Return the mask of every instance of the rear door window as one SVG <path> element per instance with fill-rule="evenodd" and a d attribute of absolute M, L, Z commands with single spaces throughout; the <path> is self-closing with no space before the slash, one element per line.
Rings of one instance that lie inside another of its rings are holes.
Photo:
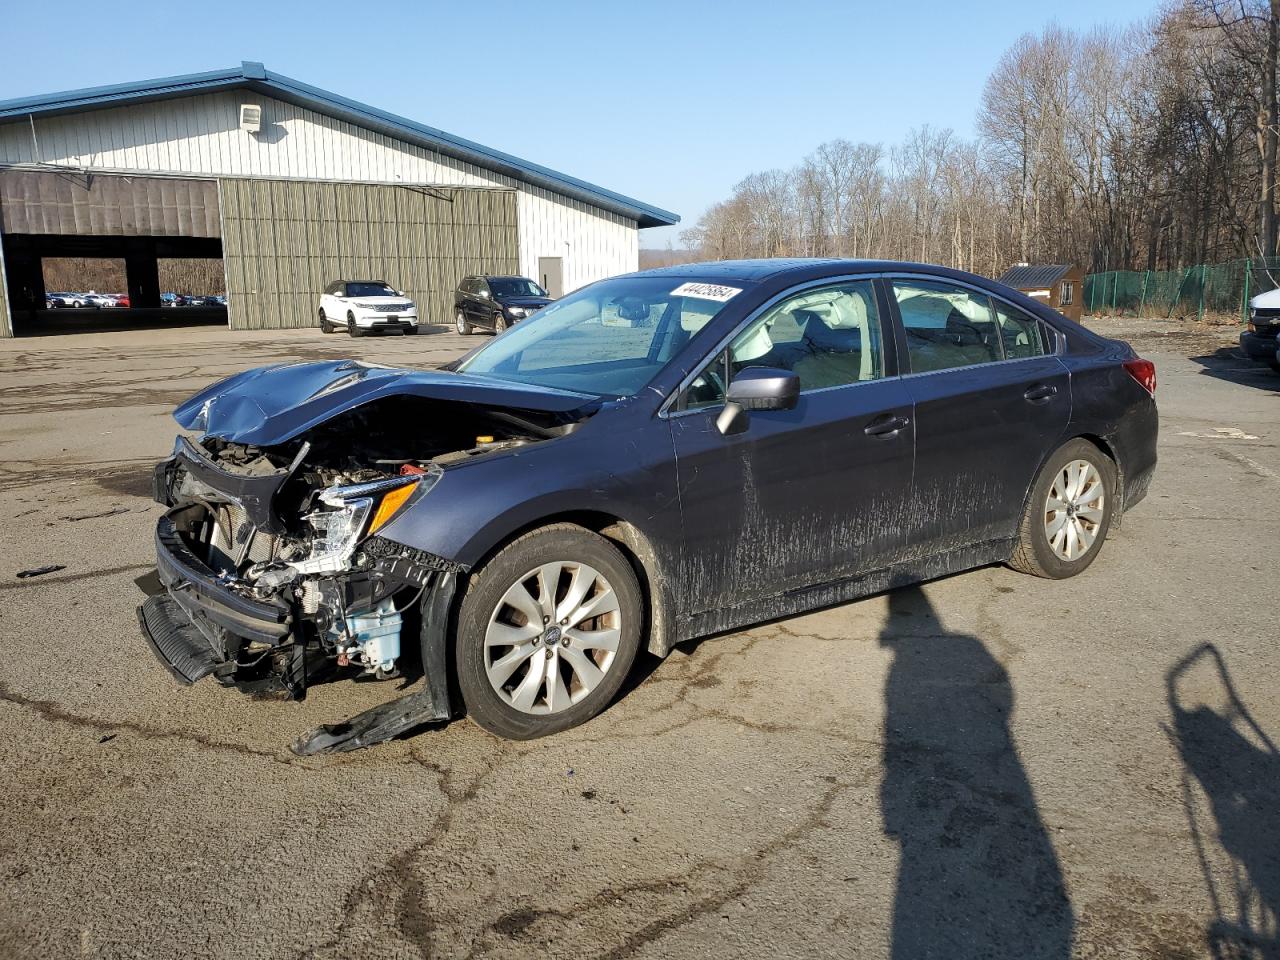
<path fill-rule="evenodd" d="M 950 369 L 998 361 L 1005 358 L 1000 334 L 988 297 L 943 281 L 893 279 L 892 286 L 906 336 L 911 372 L 916 373 Z"/>
<path fill-rule="evenodd" d="M 1051 346 L 1052 339 L 1044 329 L 1042 323 L 1017 309 L 993 299 L 996 321 L 1000 331 L 1000 337 L 1006 358 L 1015 359 L 1045 355 L 1054 352 Z"/>

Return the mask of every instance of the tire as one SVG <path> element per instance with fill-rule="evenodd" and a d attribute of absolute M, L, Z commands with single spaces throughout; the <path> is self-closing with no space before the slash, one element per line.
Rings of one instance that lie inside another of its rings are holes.
<path fill-rule="evenodd" d="M 1114 461 L 1090 442 L 1076 438 L 1064 444 L 1046 462 L 1032 486 L 1009 566 L 1021 572 L 1050 579 L 1064 579 L 1082 573 L 1097 557 L 1110 529 L 1117 493 L 1117 470 Z M 1071 509 L 1052 510 L 1049 492 L 1070 494 L 1075 477 L 1082 477 L 1081 489 L 1071 501 Z M 1049 529 L 1055 525 L 1060 532 L 1051 542 Z M 1070 543 L 1073 535 L 1077 537 L 1074 552 Z M 1086 463 L 1093 473 L 1084 468 L 1076 469 Z"/>
<path fill-rule="evenodd" d="M 417 335 L 419 329 L 417 325 L 409 327 L 404 331 L 405 335 L 411 335 L 409 336 Z"/>
<path fill-rule="evenodd" d="M 1280 356 L 1273 357 L 1267 361 L 1268 366 L 1275 372 L 1280 373 Z"/>
<path fill-rule="evenodd" d="M 364 335 L 364 331 L 357 326 L 353 314 L 349 312 L 347 316 L 347 332 L 349 337 L 356 338 L 360 337 Z"/>
<path fill-rule="evenodd" d="M 493 322 L 493 329 L 495 334 L 500 334 L 506 331 L 508 327 L 504 314 L 498 313 L 494 315 Z"/>
<path fill-rule="evenodd" d="M 473 575 L 459 610 L 454 658 L 459 687 L 470 716 L 485 730 L 505 739 L 526 740 L 546 736 L 584 723 L 609 705 L 627 677 L 639 649 L 643 611 L 639 585 L 631 565 L 614 544 L 574 524 L 557 524 L 533 530 L 506 546 Z M 599 599 L 608 610 L 601 617 L 581 619 L 577 630 L 570 617 L 557 623 L 545 613 L 570 600 L 568 594 L 583 576 L 590 577 L 589 592 L 579 609 Z M 541 570 L 552 570 L 556 582 L 550 591 L 556 602 L 542 605 Z M 507 599 L 514 595 L 524 600 L 524 609 L 543 614 L 542 622 L 520 613 Z M 499 640 L 511 636 L 518 644 L 489 643 L 491 629 Z M 505 659 L 514 664 L 507 673 L 497 661 Z M 555 651 L 548 670 L 547 649 Z M 611 588 L 612 600 L 599 581 Z M 554 688 L 547 676 L 559 678 Z M 524 709 L 516 705 L 521 698 L 527 702 Z"/>
<path fill-rule="evenodd" d="M 323 334 L 329 334 L 333 332 L 333 329 L 328 320 L 323 309 L 321 308 L 318 313 L 320 328 Z"/>
<path fill-rule="evenodd" d="M 472 327 L 462 310 L 455 310 L 455 330 L 460 335 L 469 335 L 472 331 Z"/>

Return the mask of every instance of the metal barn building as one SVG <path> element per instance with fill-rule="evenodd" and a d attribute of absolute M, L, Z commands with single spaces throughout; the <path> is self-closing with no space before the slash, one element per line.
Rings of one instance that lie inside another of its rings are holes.
<path fill-rule="evenodd" d="M 133 308 L 159 308 L 158 259 L 168 257 L 221 257 L 224 263 L 229 325 L 242 330 L 313 325 L 320 291 L 334 279 L 383 279 L 418 301 L 425 321 L 449 322 L 454 285 L 467 273 L 518 273 L 535 278 L 556 296 L 596 279 L 638 269 L 638 229 L 677 223 L 676 215 L 560 173 L 268 71 L 259 63 L 245 62 L 241 68 L 0 102 L 0 336 L 14 335 L 14 319 L 44 308 L 43 257 L 108 257 L 124 259 Z"/>

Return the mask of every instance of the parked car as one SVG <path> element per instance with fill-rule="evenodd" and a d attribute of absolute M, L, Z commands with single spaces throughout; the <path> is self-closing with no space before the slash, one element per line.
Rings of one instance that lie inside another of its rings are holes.
<path fill-rule="evenodd" d="M 128 294 L 118 294 L 113 296 L 116 302 L 115 306 L 122 308 L 131 308 L 131 301 Z"/>
<path fill-rule="evenodd" d="M 293 363 L 246 370 L 199 392 L 174 412 L 186 434 L 156 471 L 158 590 L 140 607 L 140 623 L 161 661 L 185 684 L 212 674 L 225 684 L 297 695 L 328 666 L 394 676 L 405 643 L 420 647 L 427 680 L 421 690 L 301 739 L 299 753 L 353 749 L 465 711 L 496 735 L 524 740 L 567 729 L 599 713 L 618 692 L 640 648 L 662 656 L 680 642 L 998 561 L 1047 579 L 1077 576 L 1095 561 L 1111 529 L 1147 492 L 1156 464 L 1155 368 L 1124 343 L 1103 337 L 999 283 L 954 270 L 897 262 L 768 260 L 686 265 L 604 280 L 574 292 L 443 370 L 396 369 L 349 360 Z"/>
<path fill-rule="evenodd" d="M 78 308 L 86 306 L 85 295 L 76 293 L 66 292 L 58 292 L 47 295 L 53 301 L 55 308 Z"/>
<path fill-rule="evenodd" d="M 537 283 L 525 277 L 513 276 L 467 276 L 459 283 L 454 295 L 455 327 L 459 334 L 470 334 L 475 327 L 501 333 L 511 325 L 524 319 L 553 301 Z"/>
<path fill-rule="evenodd" d="M 318 312 L 319 327 L 327 334 L 344 327 L 349 336 L 356 337 L 375 332 L 399 331 L 406 334 L 416 334 L 418 330 L 418 314 L 416 304 L 401 292 L 382 281 L 356 281 L 347 280 L 332 282 L 322 294 Z"/>
<path fill-rule="evenodd" d="M 1240 346 L 1249 358 L 1268 364 L 1275 372 L 1280 372 L 1280 358 L 1278 352 L 1280 345 L 1280 289 L 1275 289 L 1253 297 L 1250 301 L 1248 326 L 1240 336 Z"/>
<path fill-rule="evenodd" d="M 116 306 L 116 300 L 110 295 L 91 292 L 83 295 L 83 306 L 92 307 L 96 309 L 111 308 Z"/>

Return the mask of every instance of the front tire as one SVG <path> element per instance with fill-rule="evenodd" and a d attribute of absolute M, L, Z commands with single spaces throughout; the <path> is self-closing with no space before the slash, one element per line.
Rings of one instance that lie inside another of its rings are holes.
<path fill-rule="evenodd" d="M 529 740 L 565 730 L 591 719 L 612 701 L 626 678 L 639 648 L 643 615 L 640 589 L 632 566 L 614 544 L 594 533 L 573 524 L 557 524 L 531 531 L 505 547 L 473 575 L 459 611 L 455 663 L 460 690 L 470 715 L 483 729 L 506 739 Z"/>
<path fill-rule="evenodd" d="M 1095 560 L 1110 529 L 1117 493 L 1117 470 L 1113 461 L 1093 444 L 1083 439 L 1074 439 L 1060 447 L 1045 464 L 1033 485 L 1009 565 L 1020 572 L 1052 579 L 1064 579 L 1081 573 Z"/>
<path fill-rule="evenodd" d="M 333 329 L 328 320 L 322 307 L 318 313 L 320 328 L 323 334 L 329 334 L 333 332 Z"/>
<path fill-rule="evenodd" d="M 349 312 L 347 316 L 347 332 L 350 338 L 357 338 L 362 336 L 364 332 L 356 323 L 353 314 Z"/>
<path fill-rule="evenodd" d="M 472 331 L 471 325 L 467 320 L 462 310 L 455 311 L 455 326 L 456 332 L 460 335 L 469 335 Z"/>
<path fill-rule="evenodd" d="M 506 331 L 508 327 L 504 314 L 498 313 L 494 315 L 493 322 L 493 327 L 495 334 L 500 334 Z"/>

